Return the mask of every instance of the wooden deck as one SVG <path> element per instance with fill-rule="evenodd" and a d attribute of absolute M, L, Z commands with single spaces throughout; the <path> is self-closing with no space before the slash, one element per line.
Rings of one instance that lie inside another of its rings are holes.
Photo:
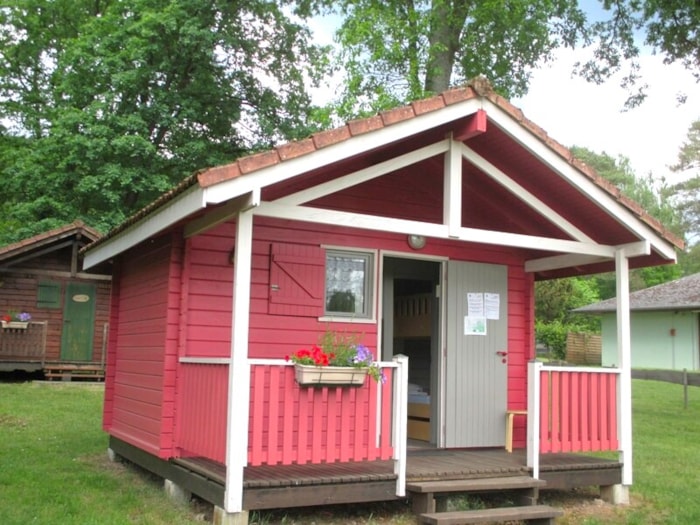
<path fill-rule="evenodd" d="M 385 501 L 395 499 L 396 478 L 391 460 L 340 464 L 263 466 L 246 468 L 244 474 L 244 507 L 250 510 L 372 501 Z M 509 453 L 501 449 L 475 450 L 453 450 L 422 449 L 409 451 L 407 466 L 407 483 L 435 480 L 488 478 L 531 475 L 526 465 L 524 450 Z M 541 456 L 541 478 L 545 480 L 549 489 L 569 489 L 593 485 L 607 486 L 621 483 L 621 466 L 617 461 L 576 454 L 557 454 Z M 223 487 L 225 476 L 224 465 L 199 458 L 177 459 L 176 464 Z"/>

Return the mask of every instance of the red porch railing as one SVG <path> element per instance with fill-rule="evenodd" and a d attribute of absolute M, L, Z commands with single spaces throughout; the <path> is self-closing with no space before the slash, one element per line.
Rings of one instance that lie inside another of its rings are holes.
<path fill-rule="evenodd" d="M 392 457 L 391 433 L 392 393 L 393 375 L 390 368 L 385 371 L 386 383 L 377 383 L 369 377 L 362 387 L 301 387 L 294 381 L 294 367 L 257 363 L 252 365 L 249 437 L 248 442 L 248 465 L 322 463 L 388 459 Z"/>
<path fill-rule="evenodd" d="M 384 363 L 385 384 L 377 383 L 369 377 L 362 387 L 301 387 L 294 381 L 294 367 L 282 360 L 251 360 L 251 382 L 248 430 L 248 465 L 260 465 L 320 463 L 391 459 L 394 453 L 392 441 L 393 425 L 393 394 L 396 369 L 391 363 Z M 182 456 L 202 456 L 225 464 L 226 456 L 226 414 L 228 383 L 228 364 L 226 360 L 188 359 L 181 361 L 181 388 L 178 402 L 180 406 L 176 437 L 177 447 Z M 240 424 L 242 432 L 247 427 Z"/>
<path fill-rule="evenodd" d="M 539 453 L 603 451 L 619 450 L 618 419 L 619 402 L 618 395 L 620 369 L 612 369 L 546 366 L 539 362 L 529 363 L 528 429 L 528 466 L 533 467 L 536 478 L 539 473 Z"/>

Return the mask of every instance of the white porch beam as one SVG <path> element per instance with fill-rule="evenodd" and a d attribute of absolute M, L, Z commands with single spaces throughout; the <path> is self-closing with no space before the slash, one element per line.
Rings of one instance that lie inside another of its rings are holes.
<path fill-rule="evenodd" d="M 617 328 L 618 366 L 620 370 L 618 394 L 618 427 L 620 435 L 620 460 L 622 464 L 622 484 L 629 487 L 632 483 L 632 409 L 631 376 L 631 331 L 629 285 L 629 263 L 623 249 L 617 251 L 615 259 L 616 265 Z"/>
<path fill-rule="evenodd" d="M 240 429 L 246 428 L 249 419 L 250 379 L 250 367 L 248 359 L 248 350 L 252 254 L 253 218 L 252 210 L 248 210 L 237 215 L 234 263 L 231 351 L 228 380 L 226 462 L 226 481 L 224 497 L 224 510 L 228 513 L 242 512 L 242 504 L 244 468 L 247 463 L 248 433 Z"/>
<path fill-rule="evenodd" d="M 451 237 L 457 237 L 457 232 L 461 228 L 462 216 L 462 162 L 460 144 L 452 139 L 450 133 L 449 144 L 449 148 L 445 154 L 444 169 L 444 182 L 443 186 L 444 190 L 443 201 L 443 223 L 447 225 L 449 233 Z"/>
<path fill-rule="evenodd" d="M 260 202 L 260 190 L 256 189 L 253 191 L 235 198 L 201 217 L 190 222 L 185 226 L 184 235 L 187 238 L 203 232 L 221 223 L 226 221 L 240 213 L 258 205 Z M 205 190 L 205 202 L 206 200 L 206 188 Z"/>
<path fill-rule="evenodd" d="M 553 256 L 530 260 L 525 262 L 525 272 L 531 273 L 538 272 L 549 271 L 577 266 L 581 266 L 600 262 L 609 261 L 613 257 L 603 257 L 575 254 L 567 254 L 563 255 Z"/>
<path fill-rule="evenodd" d="M 338 178 L 278 199 L 274 201 L 281 204 L 296 205 L 302 204 L 371 180 L 443 153 L 448 150 L 449 144 L 447 139 L 433 144 L 429 145 L 388 160 Z"/>
<path fill-rule="evenodd" d="M 670 260 L 675 259 L 675 247 L 669 242 L 664 240 L 657 231 L 638 219 L 629 209 L 618 202 L 610 194 L 581 173 L 547 145 L 541 139 L 536 137 L 508 114 L 490 102 L 484 100 L 484 104 L 489 115 L 489 120 L 503 130 L 545 163 L 549 165 L 560 175 L 578 189 L 589 196 L 598 206 L 617 220 L 637 237 L 650 240 L 654 249 L 664 257 Z"/>
<path fill-rule="evenodd" d="M 533 272 L 548 271 L 558 269 L 593 264 L 610 260 L 610 257 L 599 257 L 571 254 L 567 254 L 530 260 L 525 263 L 525 272 Z M 628 258 L 645 255 L 649 255 L 651 250 L 650 243 L 646 240 L 619 246 L 616 248 L 623 251 Z"/>
<path fill-rule="evenodd" d="M 314 223 L 404 234 L 414 234 L 443 239 L 456 239 L 469 242 L 506 246 L 517 248 L 545 250 L 556 252 L 571 253 L 598 256 L 612 259 L 615 255 L 615 248 L 611 246 L 534 236 L 468 228 L 460 228 L 455 232 L 449 232 L 446 225 L 344 212 L 301 206 L 288 206 L 270 202 L 262 202 L 260 206 L 254 209 L 255 215 Z"/>
<path fill-rule="evenodd" d="M 572 238 L 580 241 L 594 243 L 593 239 L 587 235 L 569 221 L 556 212 L 542 201 L 513 180 L 506 174 L 480 155 L 465 145 L 461 145 L 462 155 L 464 158 L 488 176 L 498 183 L 508 191 Z"/>

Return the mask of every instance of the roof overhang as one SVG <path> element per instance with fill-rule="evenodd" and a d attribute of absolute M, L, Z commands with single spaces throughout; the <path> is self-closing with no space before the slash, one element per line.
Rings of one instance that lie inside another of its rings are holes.
<path fill-rule="evenodd" d="M 466 242 L 507 246 L 525 250 L 526 270 L 542 277 L 605 271 L 620 250 L 628 257 L 648 257 L 643 265 L 675 262 L 677 242 L 657 228 L 635 208 L 574 161 L 567 151 L 497 97 L 473 96 L 381 126 L 371 119 L 363 122 L 371 127 L 353 135 L 353 124 L 321 134 L 325 140 L 307 139 L 289 147 L 241 159 L 236 164 L 208 170 L 188 181 L 170 197 L 86 250 L 84 265 L 90 268 L 181 222 L 187 236 L 194 235 L 252 208 L 258 216 L 432 237 Z M 325 199 L 398 171 L 437 169 L 440 162 L 443 173 L 433 176 L 442 186 L 441 220 L 387 216 L 370 212 L 354 212 L 324 206 Z M 478 193 L 481 185 L 486 188 L 480 198 L 505 221 L 501 228 L 480 224 L 471 227 L 464 224 L 465 198 Z M 515 209 L 527 219 L 522 222 L 538 226 L 530 231 L 507 231 L 506 221 L 517 222 L 508 214 Z M 575 200 L 584 212 L 572 219 L 563 200 Z M 592 232 L 590 221 L 599 221 L 600 231 Z M 510 160 L 504 158 L 506 149 L 517 150 Z M 464 188 L 468 176 L 475 181 L 472 187 Z M 549 198 L 548 192 L 560 191 L 559 198 Z M 508 202 L 498 209 L 499 200 Z M 293 155 L 294 147 L 303 153 Z M 498 190 L 500 197 L 490 196 Z"/>

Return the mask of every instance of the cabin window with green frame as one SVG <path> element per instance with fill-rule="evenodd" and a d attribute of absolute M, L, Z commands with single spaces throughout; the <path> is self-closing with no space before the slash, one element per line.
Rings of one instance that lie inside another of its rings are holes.
<path fill-rule="evenodd" d="M 374 254 L 370 252 L 328 249 L 326 253 L 326 274 L 325 285 L 324 312 L 326 316 L 370 319 L 372 315 L 372 301 Z"/>

